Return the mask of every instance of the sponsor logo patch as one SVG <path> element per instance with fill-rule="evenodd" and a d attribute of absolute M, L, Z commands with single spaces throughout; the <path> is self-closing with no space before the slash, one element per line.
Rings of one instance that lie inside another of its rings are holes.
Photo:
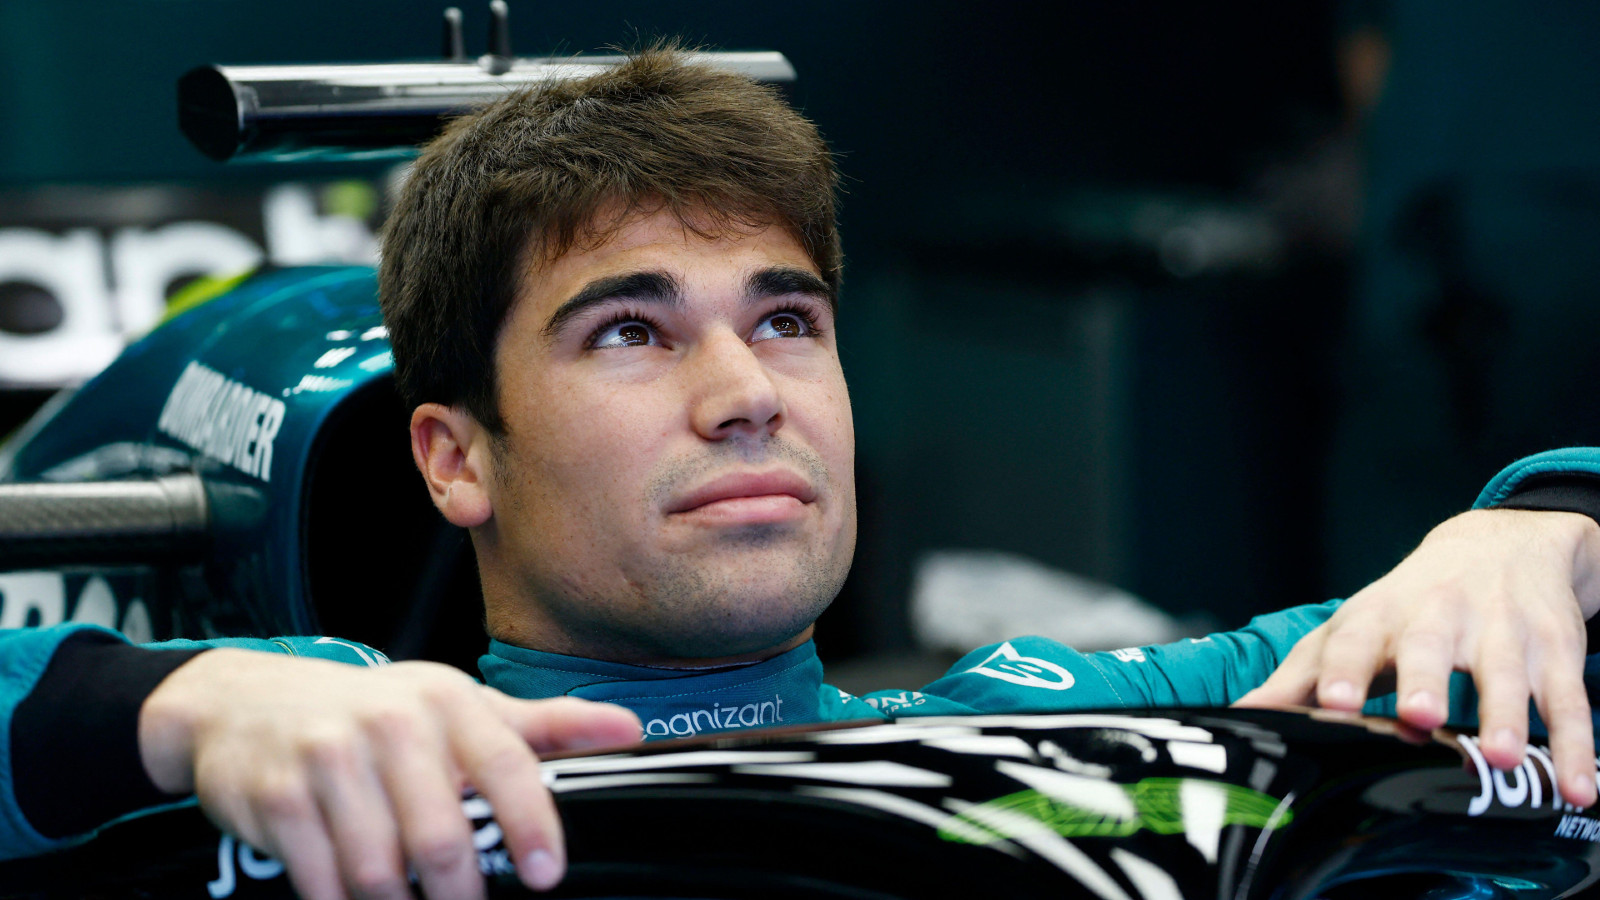
<path fill-rule="evenodd" d="M 1004 642 L 981 664 L 965 671 L 1027 687 L 1059 691 L 1071 688 L 1075 682 L 1074 676 L 1058 663 L 1019 654 L 1010 642 Z"/>
<path fill-rule="evenodd" d="M 780 694 L 774 694 L 771 700 L 755 701 L 749 703 L 724 705 L 719 702 L 677 713 L 667 717 L 651 719 L 644 724 L 645 735 L 652 737 L 689 736 L 705 733 L 776 724 L 784 721 L 781 710 L 783 699 Z"/>
<path fill-rule="evenodd" d="M 862 698 L 875 709 L 886 714 L 891 714 L 926 703 L 927 698 L 922 692 L 912 691 L 908 692 L 904 691 L 895 694 L 886 694 L 879 696 Z"/>

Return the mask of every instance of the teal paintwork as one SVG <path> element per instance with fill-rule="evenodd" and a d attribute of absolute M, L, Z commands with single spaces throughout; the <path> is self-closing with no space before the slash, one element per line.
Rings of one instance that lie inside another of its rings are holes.
<path fill-rule="evenodd" d="M 119 606 L 138 595 L 149 605 L 155 638 L 222 633 L 310 633 L 316 625 L 308 598 L 303 542 L 306 490 L 319 432 L 333 412 L 363 388 L 392 379 L 392 356 L 378 309 L 375 271 L 369 266 L 288 269 L 258 274 L 228 292 L 159 326 L 73 395 L 18 434 L 1 479 L 73 481 L 146 476 L 181 470 L 196 470 L 205 481 L 211 508 L 213 543 L 201 585 L 170 574 L 122 569 L 99 572 L 111 584 Z M 285 414 L 271 445 L 270 468 L 261 479 L 209 457 L 157 428 L 158 420 L 180 376 L 195 361 L 264 396 L 282 400 Z"/>

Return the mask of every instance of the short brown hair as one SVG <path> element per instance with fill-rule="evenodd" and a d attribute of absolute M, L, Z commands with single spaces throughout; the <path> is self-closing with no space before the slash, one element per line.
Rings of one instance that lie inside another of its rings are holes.
<path fill-rule="evenodd" d="M 775 90 L 735 74 L 690 61 L 679 47 L 657 45 L 594 77 L 517 92 L 453 122 L 423 150 L 384 229 L 379 297 L 393 348 L 398 389 L 409 408 L 428 401 L 462 406 L 494 435 L 505 431 L 495 394 L 495 341 L 528 268 L 563 255 L 581 240 L 601 239 L 635 213 L 664 207 L 701 235 L 732 227 L 786 227 L 794 234 L 836 292 L 842 259 L 835 219 L 836 172 L 831 155 L 814 125 L 785 103 Z M 623 215 L 599 223 L 599 212 L 616 204 Z"/>

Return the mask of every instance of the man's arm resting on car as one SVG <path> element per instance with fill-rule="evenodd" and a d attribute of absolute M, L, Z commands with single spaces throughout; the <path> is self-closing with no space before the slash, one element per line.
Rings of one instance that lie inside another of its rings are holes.
<path fill-rule="evenodd" d="M 312 900 L 350 896 L 409 897 L 408 864 L 430 897 L 482 897 L 484 887 L 459 799 L 470 785 L 491 800 L 521 877 L 532 888 L 550 887 L 565 870 L 562 838 L 552 803 L 538 775 L 535 752 L 626 743 L 639 738 L 638 720 L 621 708 L 573 700 L 521 701 L 504 696 L 443 665 L 408 663 L 371 669 L 230 648 L 186 655 L 133 708 L 111 714 L 135 731 L 137 758 L 149 787 L 141 797 L 174 799 L 193 791 L 217 825 L 284 861 L 298 893 Z M 104 673 L 131 665 L 125 655 L 171 653 L 83 640 L 84 647 L 69 647 L 68 662 L 80 664 L 91 656 L 124 656 L 123 662 L 92 661 L 88 665 Z M 98 686 L 78 680 L 79 688 L 42 682 L 53 704 L 70 708 Z M 27 716 L 12 721 L 10 747 L 35 739 Z M 11 784 L 34 780 L 34 773 L 12 769 Z M 26 754 L 12 763 L 38 764 L 38 754 Z M 71 736 L 44 736 L 46 743 L 71 742 Z"/>
<path fill-rule="evenodd" d="M 136 737 L 140 704 L 165 677 L 204 649 L 148 650 L 129 645 L 113 633 L 95 628 L 68 629 L 50 651 L 49 636 L 18 632 L 6 637 L 8 652 L 31 636 L 40 653 L 50 653 L 42 671 L 15 707 L 9 724 L 10 784 L 21 815 L 46 842 L 66 842 L 129 812 L 173 801 L 150 781 L 142 762 Z M 46 848 L 27 841 L 14 849 L 33 852 Z"/>

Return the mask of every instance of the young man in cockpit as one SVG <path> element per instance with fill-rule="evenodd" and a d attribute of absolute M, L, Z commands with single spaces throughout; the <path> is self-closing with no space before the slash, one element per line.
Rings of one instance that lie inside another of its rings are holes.
<path fill-rule="evenodd" d="M 1594 799 L 1593 737 L 1582 677 L 1586 620 L 1599 606 L 1600 525 L 1573 512 L 1477 511 L 1442 524 L 1399 569 L 1346 602 L 1286 610 L 1204 640 L 1148 649 L 1131 662 L 1028 637 L 979 650 L 904 702 L 829 689 L 810 643 L 813 623 L 844 582 L 856 538 L 853 423 L 837 349 L 841 249 L 835 224 L 833 159 L 813 126 L 763 86 L 654 50 L 593 78 L 508 98 L 454 123 L 421 156 L 386 229 L 380 288 L 417 464 L 443 516 L 472 534 L 492 644 L 482 667 L 487 689 L 425 663 L 366 670 L 224 648 L 181 658 L 59 634 L 8 687 L 24 722 L 23 705 L 69 710 L 79 695 L 43 671 L 59 648 L 83 666 L 146 667 L 118 708 L 151 788 L 171 794 L 194 790 L 218 823 L 284 860 L 305 897 L 406 896 L 408 862 L 432 898 L 481 895 L 466 823 L 454 806 L 465 783 L 492 799 L 525 882 L 544 888 L 561 874 L 560 837 L 530 749 L 573 747 L 649 735 L 909 714 L 1295 702 L 1359 709 L 1379 672 L 1397 670 L 1397 714 L 1423 728 L 1444 722 L 1452 669 L 1475 673 L 1486 756 L 1503 767 L 1521 758 L 1530 694 L 1546 717 L 1565 797 L 1584 804 Z M 605 703 L 527 703 L 563 696 Z"/>

